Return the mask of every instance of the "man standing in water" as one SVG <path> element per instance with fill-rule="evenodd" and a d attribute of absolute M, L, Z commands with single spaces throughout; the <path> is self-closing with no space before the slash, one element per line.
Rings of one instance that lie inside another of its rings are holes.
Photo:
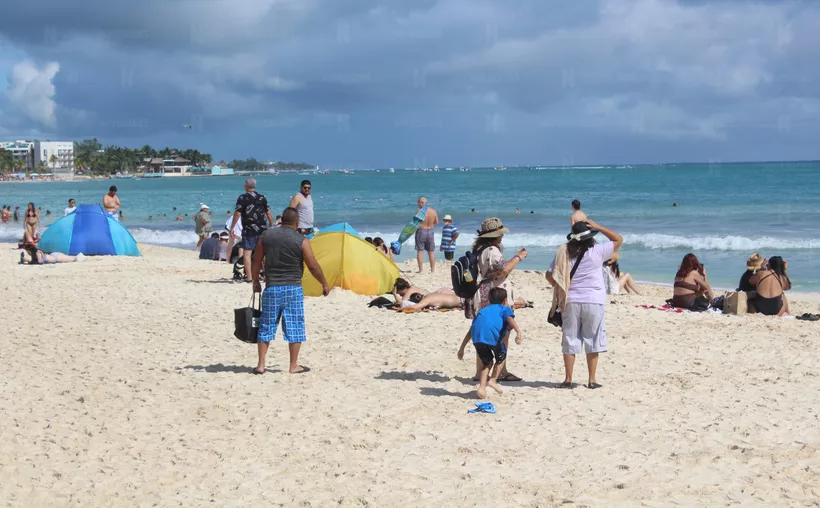
<path fill-rule="evenodd" d="M 312 198 L 310 195 L 312 186 L 310 180 L 302 180 L 300 187 L 300 192 L 293 196 L 289 204 L 289 208 L 293 208 L 298 211 L 299 220 L 297 232 L 305 236 L 312 235 L 314 228 L 314 208 Z"/>
<path fill-rule="evenodd" d="M 436 248 L 434 236 L 434 227 L 439 223 L 439 218 L 436 210 L 427 205 L 428 201 L 426 197 L 420 196 L 417 202 L 419 212 L 426 206 L 426 211 L 424 219 L 418 228 L 415 234 L 415 248 L 417 252 L 417 260 L 419 268 L 418 274 L 423 272 L 423 251 L 428 253 L 431 273 L 435 273 L 435 252 Z"/>
<path fill-rule="evenodd" d="M 229 229 L 232 238 L 234 238 L 234 228 L 241 217 L 242 225 L 242 243 L 245 278 L 246 282 L 251 282 L 252 278 L 250 273 L 251 267 L 252 255 L 257 246 L 258 241 L 263 232 L 267 229 L 267 225 L 274 222 L 265 196 L 256 192 L 256 182 L 254 178 L 247 178 L 244 187 L 246 192 L 238 197 L 232 222 Z"/>
<path fill-rule="evenodd" d="M 305 265 L 316 280 L 321 284 L 323 295 L 327 296 L 331 292 L 322 270 L 315 258 L 309 240 L 296 231 L 300 220 L 297 210 L 289 207 L 284 210 L 282 217 L 282 226 L 266 230 L 257 245 L 252 269 L 254 293 L 262 291 L 259 276 L 262 266 L 265 268 L 265 289 L 262 295 L 262 312 L 258 334 L 258 364 L 253 372 L 260 375 L 265 373 L 265 360 L 270 341 L 274 340 L 276 331 L 281 320 L 284 339 L 288 344 L 289 354 L 289 373 L 294 374 L 309 372 L 309 368 L 299 364 L 298 359 L 301 343 L 306 341 L 304 302 L 302 279 Z"/>
<path fill-rule="evenodd" d="M 572 201 L 571 205 L 573 210 L 570 220 L 571 220 L 571 227 L 577 222 L 582 222 L 587 220 L 587 216 L 585 212 L 581 211 L 581 205 L 580 201 L 576 199 Z"/>
<path fill-rule="evenodd" d="M 105 210 L 107 216 L 119 221 L 119 215 L 118 211 L 122 207 L 118 196 L 116 195 L 117 191 L 117 187 L 112 185 L 109 189 L 109 192 L 103 196 L 103 207 Z"/>

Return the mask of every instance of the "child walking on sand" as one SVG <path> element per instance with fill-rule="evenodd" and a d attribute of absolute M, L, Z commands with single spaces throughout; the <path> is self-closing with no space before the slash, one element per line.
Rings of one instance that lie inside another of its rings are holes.
<path fill-rule="evenodd" d="M 514 318 L 514 314 L 511 308 L 507 306 L 507 291 L 499 286 L 490 290 L 489 295 L 490 304 L 479 311 L 464 339 L 458 352 L 458 359 L 463 360 L 465 347 L 471 339 L 478 357 L 483 365 L 479 378 L 480 383 L 477 392 L 477 398 L 482 399 L 486 398 L 487 385 L 501 395 L 502 390 L 497 383 L 498 377 L 505 365 L 508 344 L 503 340 L 508 337 L 509 329 L 515 330 L 516 334 L 515 342 L 520 345 L 524 339 Z"/>

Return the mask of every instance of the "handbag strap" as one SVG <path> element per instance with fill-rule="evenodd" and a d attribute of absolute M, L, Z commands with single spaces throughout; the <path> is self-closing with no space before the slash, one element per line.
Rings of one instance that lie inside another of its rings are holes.
<path fill-rule="evenodd" d="M 256 292 L 253 292 L 251 301 L 249 303 L 249 307 L 261 310 L 261 294 Z M 259 303 L 258 307 L 256 304 L 256 298 L 257 294 L 260 294 Z"/>
<path fill-rule="evenodd" d="M 586 252 L 587 251 L 583 251 L 576 261 L 571 270 L 569 280 L 571 281 L 577 270 L 581 260 Z"/>

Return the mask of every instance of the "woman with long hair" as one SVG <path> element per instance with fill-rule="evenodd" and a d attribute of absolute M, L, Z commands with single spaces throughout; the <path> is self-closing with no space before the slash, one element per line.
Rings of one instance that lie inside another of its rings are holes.
<path fill-rule="evenodd" d="M 787 299 L 784 292 L 792 288 L 790 280 L 786 272 L 787 264 L 780 256 L 772 256 L 768 261 L 766 269 L 760 270 L 750 278 L 750 283 L 756 286 L 756 295 L 754 304 L 757 311 L 770 316 L 782 316 L 790 313 Z"/>
<path fill-rule="evenodd" d="M 27 260 L 25 255 L 21 254 L 21 263 L 27 262 L 33 265 L 38 265 L 62 263 L 79 262 L 84 260 L 84 257 L 81 253 L 76 256 L 72 256 L 61 253 L 45 253 L 44 251 L 37 249 L 36 245 L 29 244 L 24 247 L 25 252 L 28 256 Z"/>
<path fill-rule="evenodd" d="M 619 253 L 616 252 L 611 259 L 604 262 L 603 268 L 607 290 L 607 294 L 618 294 L 623 291 L 633 294 L 641 295 L 631 275 L 625 272 L 621 272 L 619 266 Z"/>
<path fill-rule="evenodd" d="M 575 356 L 586 351 L 588 370 L 589 374 L 587 388 L 596 389 L 601 387 L 596 377 L 599 354 L 608 350 L 605 322 L 606 289 L 602 267 L 604 260 L 610 260 L 623 243 L 621 235 L 588 219 L 574 223 L 571 232 L 567 237 L 568 242 L 560 247 L 546 275 L 547 280 L 554 286 L 553 308 L 550 312 L 551 317 L 561 312 L 562 348 L 565 370 L 565 378 L 561 385 L 562 388 L 574 388 L 573 375 Z M 593 237 L 600 231 L 609 241 L 598 245 Z"/>
<path fill-rule="evenodd" d="M 673 297 L 670 304 L 675 307 L 698 311 L 702 311 L 708 309 L 708 304 L 714 297 L 705 269 L 695 254 L 689 252 L 683 259 L 674 281 Z"/>
<path fill-rule="evenodd" d="M 490 304 L 489 297 L 490 290 L 495 287 L 503 287 L 509 296 L 508 301 L 511 306 L 526 306 L 527 302 L 516 293 L 514 286 L 509 276 L 519 263 L 528 256 L 526 249 L 520 249 L 509 261 L 503 257 L 503 235 L 509 231 L 498 218 L 487 218 L 482 224 L 472 248 L 472 252 L 476 256 L 479 275 L 478 282 L 478 287 L 474 297 L 465 299 L 463 306 L 466 318 L 474 319 L 479 311 Z M 521 378 L 507 371 L 505 366 L 498 380 L 507 382 L 521 381 Z M 476 361 L 476 380 L 484 366 L 481 361 L 477 356 Z M 508 334 L 504 339 L 504 344 L 508 345 Z"/>
<path fill-rule="evenodd" d="M 392 252 L 387 246 L 382 238 L 378 237 L 373 239 L 372 243 L 376 248 L 377 251 L 381 252 L 392 260 L 393 256 Z"/>
<path fill-rule="evenodd" d="M 36 237 L 36 233 L 40 226 L 40 215 L 38 210 L 35 206 L 33 202 L 29 202 L 24 217 L 24 233 L 28 232 L 31 237 Z"/>

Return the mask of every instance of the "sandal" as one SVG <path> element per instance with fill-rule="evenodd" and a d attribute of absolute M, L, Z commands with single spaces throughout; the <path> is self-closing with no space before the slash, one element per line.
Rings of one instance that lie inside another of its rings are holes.
<path fill-rule="evenodd" d="M 512 382 L 519 382 L 523 379 L 513 374 L 508 372 L 507 374 L 502 377 L 497 378 L 499 381 Z"/>

